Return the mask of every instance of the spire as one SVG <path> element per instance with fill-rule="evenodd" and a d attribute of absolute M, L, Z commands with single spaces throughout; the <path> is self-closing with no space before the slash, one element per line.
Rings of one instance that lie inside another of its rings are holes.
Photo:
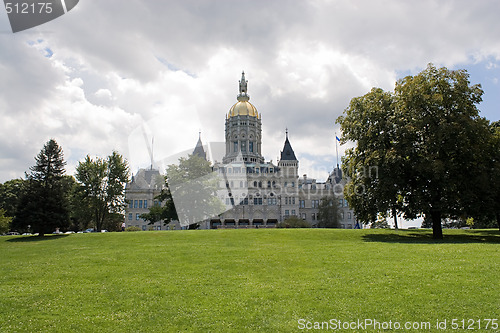
<path fill-rule="evenodd" d="M 192 155 L 196 155 L 200 157 L 201 157 L 206 160 L 206 153 L 205 153 L 201 139 L 201 130 L 199 133 L 199 139 L 194 150 L 193 151 Z"/>
<path fill-rule="evenodd" d="M 286 138 L 283 150 L 281 153 L 281 160 L 292 160 L 296 161 L 297 159 L 289 141 L 288 136 L 288 129 L 286 129 Z"/>
<path fill-rule="evenodd" d="M 245 74 L 243 70 L 242 72 L 242 76 L 240 81 L 239 82 L 239 95 L 237 96 L 237 100 L 241 102 L 242 101 L 247 101 L 251 98 L 250 97 L 248 94 L 247 84 L 248 82 L 245 78 Z"/>
<path fill-rule="evenodd" d="M 243 70 L 242 73 L 242 77 L 240 81 L 238 82 L 240 83 L 239 85 L 240 89 L 239 87 L 240 94 L 247 93 L 247 85 L 248 81 L 245 78 L 245 74 Z"/>

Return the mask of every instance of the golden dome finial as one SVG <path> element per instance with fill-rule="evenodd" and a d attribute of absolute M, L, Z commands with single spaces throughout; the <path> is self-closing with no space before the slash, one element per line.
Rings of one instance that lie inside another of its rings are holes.
<path fill-rule="evenodd" d="M 239 95 L 237 96 L 237 100 L 241 102 L 244 101 L 248 101 L 250 98 L 249 94 L 248 96 L 248 91 L 247 86 L 248 82 L 245 78 L 245 74 L 243 70 L 242 72 L 242 76 L 240 81 L 239 82 Z"/>
<path fill-rule="evenodd" d="M 237 97 L 238 102 L 232 106 L 227 116 L 227 118 L 240 115 L 246 115 L 259 118 L 259 115 L 256 108 L 249 101 L 250 97 L 248 94 L 247 85 L 248 81 L 245 78 L 245 74 L 242 70 L 242 76 L 239 82 L 239 93 Z"/>
<path fill-rule="evenodd" d="M 247 93 L 247 85 L 248 81 L 245 78 L 245 74 L 243 70 L 242 72 L 242 77 L 240 81 L 239 82 L 239 90 L 240 94 Z"/>

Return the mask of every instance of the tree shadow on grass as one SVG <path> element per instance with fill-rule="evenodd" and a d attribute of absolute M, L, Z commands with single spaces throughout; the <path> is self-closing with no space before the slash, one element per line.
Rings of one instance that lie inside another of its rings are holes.
<path fill-rule="evenodd" d="M 493 243 L 500 244 L 500 230 L 470 230 L 458 233 L 444 231 L 444 239 L 438 240 L 432 238 L 432 231 L 425 230 L 419 231 L 410 230 L 412 231 L 402 230 L 384 233 L 377 233 L 367 234 L 362 237 L 365 242 L 376 242 L 397 243 L 420 244 L 452 244 L 475 243 Z"/>
<path fill-rule="evenodd" d="M 11 238 L 12 239 L 7 240 L 7 242 L 16 242 L 14 243 L 23 242 L 32 242 L 45 241 L 63 239 L 70 235 L 66 234 L 62 234 L 64 235 L 46 235 L 42 237 L 38 236 L 27 236 Z"/>

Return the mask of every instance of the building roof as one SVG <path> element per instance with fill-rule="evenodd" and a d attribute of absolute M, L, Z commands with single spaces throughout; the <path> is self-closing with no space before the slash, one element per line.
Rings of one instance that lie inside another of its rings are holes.
<path fill-rule="evenodd" d="M 286 138 L 283 150 L 281 153 L 281 160 L 294 160 L 296 161 L 297 159 L 294 152 L 293 148 L 292 148 L 288 138 L 288 132 L 287 130 L 286 137 Z"/>
<path fill-rule="evenodd" d="M 134 177 L 133 175 L 131 182 L 127 184 L 126 188 L 129 190 L 149 190 L 147 189 L 159 190 L 162 188 L 164 179 L 160 174 L 157 169 L 140 169 Z"/>
<path fill-rule="evenodd" d="M 199 139 L 195 148 L 193 151 L 192 155 L 195 155 L 200 157 L 206 160 L 206 153 L 204 150 L 203 145 L 201 139 L 201 133 L 200 131 Z"/>
<path fill-rule="evenodd" d="M 240 115 L 246 115 L 259 118 L 259 115 L 254 105 L 247 101 L 239 101 L 231 107 L 228 114 L 228 118 L 233 117 Z"/>

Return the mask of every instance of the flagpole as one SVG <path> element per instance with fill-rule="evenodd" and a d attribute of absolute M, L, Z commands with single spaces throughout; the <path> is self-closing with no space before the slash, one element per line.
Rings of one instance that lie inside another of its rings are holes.
<path fill-rule="evenodd" d="M 154 136 L 152 137 L 151 152 L 151 170 L 153 170 L 154 158 Z"/>
<path fill-rule="evenodd" d="M 335 136 L 336 150 L 337 166 L 338 169 L 339 167 L 339 162 L 338 147 L 337 133 L 335 131 Z"/>

